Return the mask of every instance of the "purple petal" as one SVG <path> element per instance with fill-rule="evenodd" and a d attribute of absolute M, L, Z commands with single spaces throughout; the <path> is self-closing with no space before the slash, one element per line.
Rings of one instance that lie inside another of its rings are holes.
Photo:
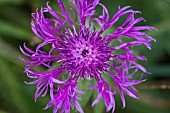
<path fill-rule="evenodd" d="M 133 91 L 128 88 L 125 87 L 123 88 L 126 93 L 130 96 L 134 98 L 139 99 L 137 94 Z"/>

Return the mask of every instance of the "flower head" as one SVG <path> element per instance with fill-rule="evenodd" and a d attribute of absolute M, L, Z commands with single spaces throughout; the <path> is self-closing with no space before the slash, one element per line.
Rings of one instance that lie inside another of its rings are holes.
<path fill-rule="evenodd" d="M 27 64 L 25 71 L 28 77 L 36 79 L 35 81 L 26 84 L 36 84 L 35 101 L 40 95 L 45 96 L 49 90 L 50 94 L 51 100 L 44 109 L 46 109 L 53 105 L 54 105 L 54 112 L 69 113 L 71 108 L 76 107 L 79 112 L 84 113 L 78 101 L 80 99 L 78 94 L 85 94 L 78 86 L 78 79 L 82 78 L 90 80 L 95 79 L 98 85 L 89 87 L 89 89 L 98 90 L 98 96 L 91 105 L 93 106 L 99 102 L 103 97 L 107 112 L 111 110 L 111 108 L 114 113 L 115 105 L 114 95 L 116 94 L 116 87 L 118 87 L 123 105 L 125 108 L 125 100 L 123 92 L 132 97 L 138 99 L 134 85 L 138 84 L 144 81 L 141 75 L 141 79 L 137 80 L 134 79 L 134 74 L 139 70 L 149 74 L 149 73 L 143 66 L 136 62 L 136 59 L 141 60 L 146 60 L 145 56 L 140 56 L 136 55 L 131 48 L 135 46 L 144 45 L 149 49 L 151 49 L 150 42 L 155 41 L 152 37 L 147 35 L 143 30 L 154 30 L 155 28 L 148 26 L 137 26 L 136 24 L 144 20 L 142 17 L 135 19 L 135 15 L 141 12 L 133 10 L 128 6 L 122 8 L 118 7 L 118 10 L 114 16 L 110 18 L 107 8 L 97 0 L 73 0 L 70 3 L 71 8 L 67 10 L 62 1 L 63 0 L 58 0 L 58 2 L 61 12 L 54 11 L 47 2 L 47 7 L 41 9 L 32 14 L 33 20 L 31 24 L 32 29 L 36 36 L 43 41 L 37 46 L 35 51 L 28 48 L 25 43 L 20 49 L 23 54 L 32 60 L 28 61 L 22 58 L 20 59 Z M 125 21 L 113 31 L 103 36 L 105 31 L 115 25 L 116 22 L 124 16 L 127 17 Z M 115 88 L 112 90 L 109 83 L 106 82 L 103 77 L 103 73 L 105 73 L 113 79 Z M 47 72 L 33 72 L 32 69 L 37 67 L 43 65 L 51 70 Z M 103 10 L 101 15 L 98 17 L 94 17 L 96 14 L 95 9 L 98 4 Z M 42 46 L 51 45 L 51 49 L 47 52 L 42 50 Z M 51 17 L 45 17 L 46 13 L 51 15 Z M 95 30 L 98 25 L 99 30 Z M 60 66 L 56 68 L 55 64 Z M 67 79 L 63 79 L 64 75 Z"/>

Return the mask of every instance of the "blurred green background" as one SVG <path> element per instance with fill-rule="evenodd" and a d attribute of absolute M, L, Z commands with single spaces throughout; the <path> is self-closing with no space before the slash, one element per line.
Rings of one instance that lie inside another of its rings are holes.
<path fill-rule="evenodd" d="M 26 42 L 29 47 L 34 47 L 39 41 L 36 37 L 31 30 L 30 24 L 31 18 L 31 12 L 35 12 L 36 8 L 40 8 L 41 6 L 45 6 L 47 0 L 0 0 L 0 113 L 52 113 L 52 108 L 45 111 L 41 110 L 49 101 L 49 97 L 43 98 L 39 98 L 35 104 L 34 99 L 35 85 L 26 85 L 23 81 L 30 81 L 23 72 L 25 64 L 19 60 L 19 55 L 22 56 L 21 52 L 19 50 L 19 46 Z M 111 16 L 115 13 L 119 4 L 121 7 L 129 5 L 132 6 L 132 9 L 141 11 L 143 13 L 138 16 L 144 17 L 147 21 L 147 23 L 140 23 L 140 25 L 148 25 L 156 27 L 158 30 L 158 32 L 146 32 L 150 35 L 156 38 L 157 42 L 152 44 L 152 51 L 147 50 L 144 46 L 137 47 L 135 50 L 137 54 L 144 55 L 148 58 L 148 62 L 141 62 L 153 75 L 147 75 L 143 76 L 149 80 L 137 86 L 140 99 L 139 101 L 131 98 L 132 97 L 125 96 L 127 101 L 127 105 L 125 109 L 122 109 L 121 101 L 118 94 L 115 96 L 116 100 L 116 109 L 115 113 L 170 113 L 170 0 L 102 0 L 100 1 L 107 6 Z M 96 97 L 96 92 L 88 91 L 85 87 L 91 84 L 86 81 L 84 82 L 80 82 L 80 84 L 87 93 L 83 98 L 81 102 L 83 108 L 86 113 L 106 113 L 105 108 L 103 102 L 100 103 L 93 108 L 91 108 L 91 103 Z M 49 0 L 51 5 L 54 9 L 58 9 L 57 0 Z M 75 109 L 72 113 L 78 113 Z M 67 0 L 63 0 L 67 4 L 68 4 Z M 98 11 L 102 10 L 99 7 L 97 10 Z M 42 66 L 39 70 L 43 70 Z"/>

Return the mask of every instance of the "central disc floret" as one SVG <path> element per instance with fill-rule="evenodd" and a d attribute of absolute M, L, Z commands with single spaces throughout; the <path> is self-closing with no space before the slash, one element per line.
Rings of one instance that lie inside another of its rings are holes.
<path fill-rule="evenodd" d="M 61 48 L 57 48 L 60 49 L 61 66 L 70 73 L 74 76 L 78 76 L 82 78 L 93 78 L 103 74 L 101 73 L 108 67 L 109 63 L 109 58 L 111 57 L 112 51 L 111 46 L 110 48 L 108 41 L 103 38 L 97 35 L 95 31 L 88 31 L 88 29 L 84 29 L 86 30 L 81 31 L 78 35 L 74 34 L 71 40 L 67 40 L 67 44 Z"/>
<path fill-rule="evenodd" d="M 83 50 L 81 55 L 84 57 L 86 57 L 86 56 L 89 52 L 89 51 L 85 49 Z"/>
<path fill-rule="evenodd" d="M 82 64 L 83 62 L 85 66 L 88 66 L 93 60 L 93 62 L 97 60 L 96 58 L 97 52 L 97 50 L 91 45 L 87 45 L 87 42 L 83 43 L 85 44 L 77 44 L 75 45 L 75 49 L 72 50 L 72 54 L 75 58 L 77 61 L 77 63 Z"/>

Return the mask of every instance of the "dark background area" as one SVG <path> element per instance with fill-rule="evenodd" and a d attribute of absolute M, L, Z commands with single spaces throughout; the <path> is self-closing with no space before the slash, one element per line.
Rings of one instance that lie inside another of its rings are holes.
<path fill-rule="evenodd" d="M 23 56 L 19 50 L 19 46 L 26 42 L 28 46 L 34 48 L 39 42 L 38 38 L 35 36 L 31 30 L 30 21 L 31 23 L 31 13 L 35 12 L 36 8 L 40 8 L 41 6 L 45 6 L 47 0 L 0 0 L 0 113 L 52 113 L 53 107 L 43 112 L 42 108 L 46 106 L 49 101 L 50 97 L 40 98 L 35 104 L 34 99 L 35 85 L 26 85 L 23 81 L 30 81 L 23 72 L 25 65 L 24 63 L 20 61 L 19 56 Z M 126 94 L 127 105 L 125 109 L 122 109 L 121 101 L 118 94 L 115 96 L 116 100 L 116 109 L 115 113 L 170 113 L 170 0 L 101 0 L 102 3 L 105 4 L 109 11 L 111 16 L 116 12 L 118 6 L 131 6 L 132 9 L 141 11 L 143 13 L 137 15 L 145 18 L 147 22 L 141 22 L 140 25 L 148 25 L 156 27 L 159 31 L 147 32 L 148 34 L 154 37 L 157 41 L 156 43 L 152 43 L 152 50 L 147 50 L 146 46 L 141 46 L 134 49 L 137 55 L 144 55 L 148 58 L 147 62 L 138 62 L 145 66 L 153 75 L 145 75 L 143 76 L 149 80 L 141 84 L 136 86 L 137 87 L 140 100 L 139 101 L 127 96 Z M 87 81 L 83 81 L 85 82 L 80 82 L 80 86 L 88 93 L 82 98 L 81 104 L 85 113 L 106 113 L 104 105 L 102 101 L 93 108 L 91 106 L 92 101 L 96 98 L 96 92 L 88 91 L 85 87 L 91 84 Z M 52 7 L 56 10 L 58 10 L 57 0 L 49 0 Z M 67 0 L 63 0 L 66 4 L 66 6 L 69 6 Z M 101 8 L 97 8 L 97 12 L 100 12 Z M 40 66 L 39 70 L 44 70 L 44 68 Z M 75 109 L 71 113 L 78 113 Z"/>

